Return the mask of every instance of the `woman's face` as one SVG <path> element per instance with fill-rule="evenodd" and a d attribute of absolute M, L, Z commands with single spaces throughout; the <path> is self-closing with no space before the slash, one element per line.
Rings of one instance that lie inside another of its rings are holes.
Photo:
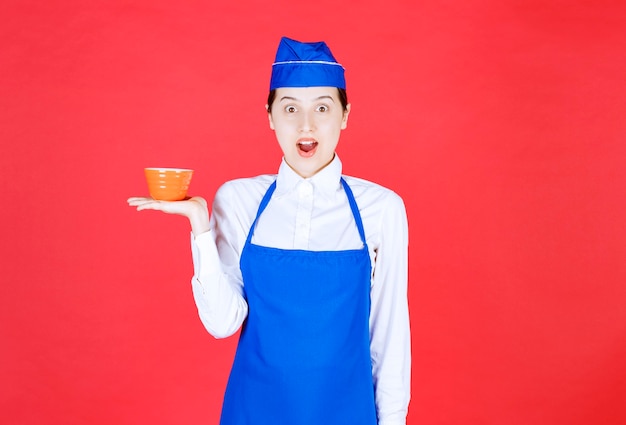
<path fill-rule="evenodd" d="M 302 177 L 307 178 L 312 176 L 331 162 L 334 157 L 336 147 L 338 143 L 341 131 L 346 128 L 350 105 L 344 110 L 338 96 L 338 90 L 334 87 L 306 87 L 302 88 L 277 88 L 275 99 L 268 114 L 270 127 L 275 133 L 287 164 Z"/>

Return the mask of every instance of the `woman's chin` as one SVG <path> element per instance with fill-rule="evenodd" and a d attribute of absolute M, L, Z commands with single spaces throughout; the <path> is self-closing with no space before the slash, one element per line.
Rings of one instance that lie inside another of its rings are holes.
<path fill-rule="evenodd" d="M 332 162 L 334 155 L 328 160 L 320 160 L 320 157 L 316 157 L 314 155 L 310 157 L 301 157 L 295 158 L 291 162 L 288 158 L 286 161 L 290 168 L 300 176 L 304 178 L 310 178 L 323 169 Z"/>

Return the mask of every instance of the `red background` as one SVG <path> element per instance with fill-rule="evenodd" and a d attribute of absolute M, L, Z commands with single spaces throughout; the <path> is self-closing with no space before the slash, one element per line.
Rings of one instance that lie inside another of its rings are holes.
<path fill-rule="evenodd" d="M 626 170 L 625 10 L 620 1 L 450 1 L 274 2 L 114 1 L 104 2 L 4 1 L 0 15 L 1 264 L 0 331 L 0 421 L 5 424 L 215 424 L 237 338 L 218 341 L 206 334 L 197 317 L 189 283 L 192 272 L 186 220 L 128 208 L 125 198 L 146 193 L 142 170 L 146 165 L 196 168 L 191 192 L 211 198 L 217 187 L 228 179 L 277 171 L 281 155 L 264 113 L 270 67 L 280 35 L 309 41 L 326 40 L 346 68 L 352 113 L 338 150 L 347 172 L 394 188 L 405 200 L 410 222 L 410 299 L 414 363 L 409 424 L 626 424 Z"/>

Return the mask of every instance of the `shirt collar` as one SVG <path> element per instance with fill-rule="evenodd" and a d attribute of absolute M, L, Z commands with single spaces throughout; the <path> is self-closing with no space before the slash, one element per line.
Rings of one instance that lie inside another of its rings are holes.
<path fill-rule="evenodd" d="M 315 190 L 323 192 L 336 192 L 339 188 L 342 169 L 342 163 L 336 153 L 333 160 L 325 167 L 311 177 L 306 179 L 298 175 L 286 162 L 283 157 L 279 169 L 276 182 L 276 188 L 275 195 L 280 196 L 288 193 L 297 188 L 300 183 L 305 180 L 313 184 Z"/>

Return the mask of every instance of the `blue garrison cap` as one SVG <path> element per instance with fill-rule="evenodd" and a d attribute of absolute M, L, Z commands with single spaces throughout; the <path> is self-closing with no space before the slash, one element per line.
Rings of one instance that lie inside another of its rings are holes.
<path fill-rule="evenodd" d="M 280 42 L 272 68 L 270 90 L 283 87 L 302 87 L 325 86 L 345 89 L 346 85 L 343 66 L 336 61 L 326 43 L 322 41 L 318 42 L 305 43 L 283 37 Z"/>

